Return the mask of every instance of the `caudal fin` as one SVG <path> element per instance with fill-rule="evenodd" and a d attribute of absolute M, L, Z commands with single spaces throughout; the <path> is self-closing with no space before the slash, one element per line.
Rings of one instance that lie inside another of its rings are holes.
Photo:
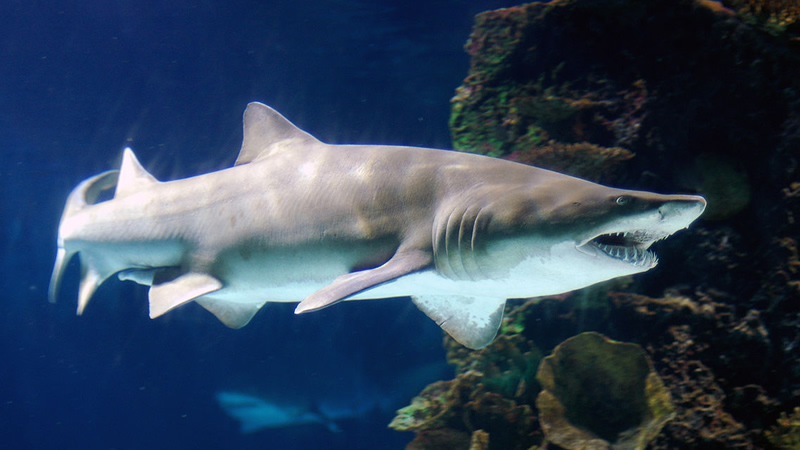
<path fill-rule="evenodd" d="M 83 181 L 69 194 L 59 227 L 58 249 L 49 287 L 48 295 L 50 303 L 55 303 L 67 263 L 76 252 L 74 249 L 70 249 L 64 238 L 65 231 L 64 226 L 66 219 L 87 207 L 95 203 L 103 192 L 116 186 L 120 171 L 112 170 L 97 175 Z M 96 287 L 91 288 L 91 283 L 87 284 L 82 281 L 81 286 L 81 297 L 90 296 Z M 83 272 L 84 278 L 88 274 L 97 274 L 97 270 L 92 270 L 84 265 Z M 79 313 L 83 310 L 79 305 Z"/>
<path fill-rule="evenodd" d="M 59 225 L 58 248 L 48 293 L 50 302 L 56 301 L 65 269 L 69 261 L 76 253 L 80 253 L 81 263 L 81 277 L 77 313 L 81 314 L 99 285 L 112 274 L 125 269 L 106 254 L 95 252 L 90 248 L 80 248 L 71 238 L 82 232 L 81 227 L 86 225 L 85 221 L 75 216 L 96 204 L 105 190 L 115 189 L 114 198 L 130 195 L 159 182 L 143 168 L 130 148 L 125 148 L 120 171 L 114 170 L 105 172 L 83 181 L 70 193 Z M 85 237 L 75 241 L 85 241 Z"/>

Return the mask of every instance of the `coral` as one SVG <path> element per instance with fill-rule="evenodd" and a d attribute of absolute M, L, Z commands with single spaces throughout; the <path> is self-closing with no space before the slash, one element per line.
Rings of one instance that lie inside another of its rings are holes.
<path fill-rule="evenodd" d="M 778 404 L 762 387 L 756 384 L 764 372 L 752 355 L 766 354 L 771 342 L 759 313 L 753 309 L 739 319 L 736 309 L 717 294 L 671 292 L 661 299 L 628 293 L 611 293 L 616 310 L 611 315 L 611 321 L 636 324 L 630 331 L 642 342 L 647 342 L 647 349 L 665 385 L 670 391 L 676 407 L 676 417 L 666 426 L 654 445 L 655 448 L 685 448 L 709 446 L 725 448 L 748 447 L 753 445 L 753 439 L 747 431 L 750 427 L 760 429 L 775 415 Z"/>
<path fill-rule="evenodd" d="M 471 440 L 470 434 L 462 431 L 458 431 L 451 429 L 438 429 L 418 433 L 415 439 L 407 445 L 406 450 L 427 450 L 431 449 L 452 450 L 464 450 L 469 448 Z"/>
<path fill-rule="evenodd" d="M 535 3 L 479 14 L 466 48 L 472 58 L 469 73 L 452 100 L 451 129 L 455 149 L 499 156 L 534 151 L 552 141 L 562 144 L 586 143 L 606 148 L 622 148 L 637 155 L 636 163 L 629 167 L 662 184 L 673 183 L 686 167 L 674 164 L 713 148 L 717 155 L 725 154 L 747 167 L 747 159 L 738 157 L 773 141 L 787 112 L 784 86 L 790 84 L 794 58 L 734 20 L 731 13 L 717 3 L 689 0 L 634 2 L 627 0 L 605 0 L 598 2 L 575 0 L 555 0 L 548 3 Z M 618 175 L 610 182 L 622 182 L 626 177 Z"/>
<path fill-rule="evenodd" d="M 558 90 L 542 87 L 542 79 L 519 86 L 461 86 L 454 97 L 450 124 L 455 149 L 496 156 L 510 156 L 515 160 L 598 180 L 596 173 L 607 163 L 606 168 L 633 157 L 633 153 L 621 147 L 637 138 L 639 125 L 645 116 L 641 106 L 646 102 L 647 92 L 641 80 L 634 82 L 629 91 L 615 92 L 600 90 L 590 93 L 561 86 Z M 580 164 L 570 165 L 559 157 L 567 157 Z M 582 165 L 589 165 L 589 170 L 584 171 Z M 604 143 L 599 145 L 587 141 Z"/>
<path fill-rule="evenodd" d="M 477 373 L 481 375 L 481 382 L 488 391 L 529 404 L 533 403 L 538 387 L 536 380 L 536 371 L 543 354 L 532 342 L 528 341 L 519 333 L 513 331 L 515 327 L 507 324 L 515 322 L 515 315 L 509 314 L 504 318 L 503 333 L 487 349 L 476 352 L 469 350 L 449 338 L 445 344 L 448 362 L 456 367 L 458 374 Z"/>
<path fill-rule="evenodd" d="M 642 107 L 649 98 L 644 80 L 633 80 L 625 89 L 619 90 L 601 80 L 592 81 L 589 86 L 575 86 L 563 81 L 563 65 L 556 61 L 544 70 L 537 58 L 535 38 L 540 17 L 546 15 L 557 2 L 548 4 L 537 3 L 480 14 L 476 18 L 476 25 L 466 47 L 472 58 L 470 73 L 452 100 L 452 112 L 450 122 L 454 148 L 495 156 L 503 156 L 516 152 L 526 152 L 553 140 L 564 143 L 595 142 L 605 147 L 623 146 L 639 135 L 637 130 L 645 116 Z M 528 78 L 522 75 L 532 70 L 540 75 Z"/>
<path fill-rule="evenodd" d="M 607 148 L 584 142 L 573 144 L 564 144 L 552 140 L 543 145 L 530 147 L 524 151 L 515 151 L 504 158 L 531 165 L 543 167 L 560 172 L 600 182 L 611 178 L 623 168 L 622 163 L 634 157 L 633 153 L 625 149 L 617 147 Z"/>
<path fill-rule="evenodd" d="M 428 386 L 417 396 L 413 398 L 411 404 L 397 411 L 397 415 L 388 426 L 398 431 L 426 431 L 447 428 L 454 418 L 453 407 L 460 404 L 462 396 L 460 388 L 465 380 L 463 378 L 457 381 L 439 381 Z"/>
<path fill-rule="evenodd" d="M 482 430 L 477 430 L 472 433 L 470 445 L 468 450 L 487 450 L 489 447 L 489 434 Z"/>
<path fill-rule="evenodd" d="M 538 46 L 532 39 L 543 30 L 537 30 L 539 20 L 560 2 L 547 3 L 536 3 L 477 15 L 475 28 L 466 47 L 472 58 L 470 73 L 453 98 L 450 124 L 454 148 L 494 156 L 512 155 L 515 159 L 597 180 L 604 162 L 616 163 L 630 158 L 633 154 L 624 147 L 638 139 L 641 125 L 646 116 L 645 106 L 651 97 L 643 79 L 630 80 L 621 90 L 604 78 L 574 85 L 564 78 L 565 65 L 545 54 L 540 62 L 534 49 Z M 555 152 L 564 157 L 573 152 L 577 165 L 569 166 L 556 157 L 539 157 Z M 526 78 L 520 75 L 535 70 L 539 76 Z M 578 165 L 589 165 L 585 174 Z M 536 156 L 519 157 L 528 154 Z"/>
<path fill-rule="evenodd" d="M 416 432 L 416 438 L 409 445 L 408 449 L 473 448 L 492 450 L 509 449 L 526 449 L 541 442 L 541 434 L 531 406 L 538 390 L 538 384 L 535 379 L 535 372 L 541 357 L 540 352 L 519 334 L 500 335 L 491 345 L 478 351 L 467 350 L 448 337 L 445 342 L 448 349 L 448 361 L 456 366 L 456 376 L 454 380 L 436 382 L 424 389 L 407 407 L 400 409 L 389 426 L 395 430 Z"/>
<path fill-rule="evenodd" d="M 566 449 L 599 448 L 620 448 L 643 449 L 658 433 L 675 412 L 668 393 L 644 351 L 639 345 L 613 341 L 598 333 L 586 332 L 571 338 L 558 345 L 552 354 L 541 362 L 537 376 L 542 386 L 537 402 L 540 423 L 548 440 Z"/>
<path fill-rule="evenodd" d="M 725 393 L 716 380 L 713 372 L 696 358 L 699 349 L 694 348 L 697 344 L 688 326 L 675 326 L 669 328 L 665 336 L 673 341 L 662 346 L 656 351 L 655 358 L 660 358 L 662 369 L 658 372 L 669 390 L 676 407 L 676 415 L 653 445 L 654 449 L 693 448 L 707 446 L 713 448 L 748 448 L 753 445 L 746 435 L 744 426 L 733 418 L 725 409 Z"/>
<path fill-rule="evenodd" d="M 777 449 L 796 449 L 800 448 L 800 408 L 795 408 L 791 414 L 782 413 L 779 418 L 776 424 L 766 432 L 766 436 L 769 442 Z"/>
<path fill-rule="evenodd" d="M 775 35 L 780 35 L 800 23 L 800 4 L 795 0 L 723 0 L 723 3 L 733 9 L 746 20 Z"/>

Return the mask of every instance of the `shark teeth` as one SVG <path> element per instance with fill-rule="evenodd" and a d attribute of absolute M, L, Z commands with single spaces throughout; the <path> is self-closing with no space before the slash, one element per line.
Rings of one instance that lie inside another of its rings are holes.
<path fill-rule="evenodd" d="M 593 245 L 603 253 L 611 258 L 640 267 L 654 267 L 658 260 L 656 255 L 651 251 L 644 248 L 638 248 L 634 246 L 623 246 L 599 244 L 593 242 Z"/>
<path fill-rule="evenodd" d="M 589 246 L 598 250 L 607 256 L 619 261 L 639 267 L 653 268 L 658 262 L 657 255 L 648 249 L 654 242 L 664 239 L 667 235 L 646 230 L 634 230 L 632 231 L 627 231 L 607 233 L 599 235 L 584 243 L 581 247 Z"/>

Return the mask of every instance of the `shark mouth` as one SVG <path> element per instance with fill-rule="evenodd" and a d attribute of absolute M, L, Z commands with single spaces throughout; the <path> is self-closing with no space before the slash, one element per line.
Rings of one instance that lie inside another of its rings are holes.
<path fill-rule="evenodd" d="M 639 267 L 648 268 L 655 267 L 658 262 L 657 255 L 648 248 L 655 242 L 665 238 L 669 235 L 642 230 L 608 233 L 598 235 L 579 245 L 578 249 L 585 253 L 592 255 L 603 254 L 615 260 Z"/>

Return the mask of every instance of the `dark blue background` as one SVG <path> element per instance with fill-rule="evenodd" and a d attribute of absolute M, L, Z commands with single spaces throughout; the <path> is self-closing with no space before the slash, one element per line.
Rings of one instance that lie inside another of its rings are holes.
<path fill-rule="evenodd" d="M 2 255 L 0 293 L 0 448 L 115 448 L 401 448 L 412 436 L 387 430 L 390 413 L 342 423 L 343 433 L 331 433 L 323 427 L 307 426 L 239 435 L 236 423 L 218 408 L 212 397 L 218 389 L 243 389 L 263 393 L 284 392 L 304 399 L 324 396 L 330 390 L 408 397 L 426 383 L 404 378 L 401 371 L 443 359 L 440 330 L 407 301 L 352 302 L 300 317 L 292 315 L 293 305 L 267 305 L 246 329 L 229 330 L 196 305 L 189 305 L 154 321 L 147 317 L 146 288 L 112 279 L 102 286 L 82 317 L 75 317 L 78 274 L 76 261 L 70 265 L 58 304 L 50 305 L 45 299 L 55 248 L 56 229 L 66 195 L 81 179 L 118 166 L 122 148 L 130 144 L 149 171 L 165 181 L 231 166 L 241 141 L 241 115 L 247 102 L 257 100 L 270 104 L 304 129 L 330 143 L 378 143 L 449 147 L 449 99 L 467 72 L 468 56 L 462 51 L 476 12 L 511 4 L 500 0 L 432 1 L 395 0 L 245 1 L 7 1 L 0 3 L 0 159 Z"/>

